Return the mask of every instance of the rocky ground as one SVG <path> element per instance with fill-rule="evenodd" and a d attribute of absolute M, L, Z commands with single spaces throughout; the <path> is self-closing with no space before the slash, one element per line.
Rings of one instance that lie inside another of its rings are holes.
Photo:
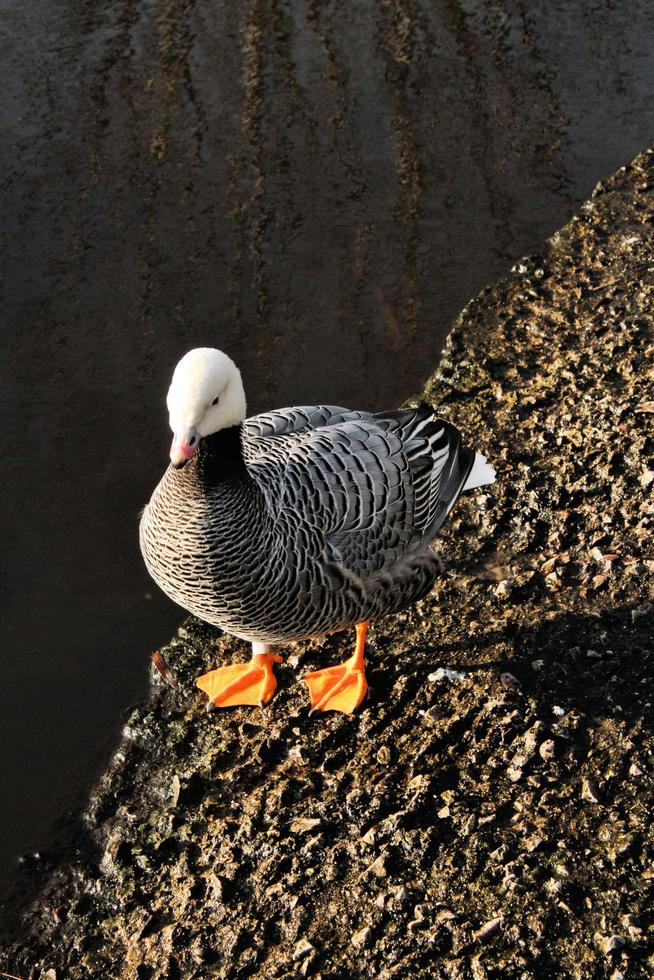
<path fill-rule="evenodd" d="M 309 718 L 302 673 L 344 658 L 352 638 L 341 635 L 293 648 L 279 672 L 280 690 L 269 708 L 207 713 L 193 682 L 195 675 L 218 662 L 247 657 L 246 647 L 189 619 L 163 652 L 178 681 L 176 690 L 155 676 L 151 701 L 132 712 L 112 764 L 93 794 L 76 854 L 49 869 L 25 868 L 24 877 L 36 900 L 15 919 L 0 959 L 2 969 L 25 978 L 381 977 L 650 977 L 654 970 L 652 772 L 654 393 L 654 152 L 649 151 L 602 185 L 542 254 L 524 261 L 464 309 L 425 396 L 497 465 L 497 484 L 460 500 L 439 543 L 446 569 L 433 594 L 408 612 L 374 624 L 368 650 L 372 695 L 359 715 Z"/>

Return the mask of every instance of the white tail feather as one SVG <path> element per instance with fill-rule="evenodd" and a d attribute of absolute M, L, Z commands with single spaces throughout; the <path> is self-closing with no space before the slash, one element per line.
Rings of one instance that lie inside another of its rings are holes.
<path fill-rule="evenodd" d="M 482 454 L 477 453 L 470 473 L 463 487 L 463 491 L 467 491 L 482 486 L 493 483 L 496 477 L 495 469 L 490 465 Z"/>

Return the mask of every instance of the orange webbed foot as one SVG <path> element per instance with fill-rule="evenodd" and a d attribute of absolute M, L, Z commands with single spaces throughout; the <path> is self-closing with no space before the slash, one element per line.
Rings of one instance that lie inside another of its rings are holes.
<path fill-rule="evenodd" d="M 357 641 L 354 655 L 343 664 L 312 672 L 305 676 L 304 680 L 309 688 L 311 703 L 311 714 L 320 711 L 334 710 L 349 714 L 353 712 L 362 702 L 368 689 L 363 655 L 367 623 L 357 624 Z"/>
<path fill-rule="evenodd" d="M 278 685 L 273 670 L 273 663 L 282 663 L 282 657 L 269 653 L 253 654 L 250 662 L 230 665 L 215 669 L 197 678 L 196 685 L 207 694 L 211 707 L 226 707 L 242 705 L 265 705 L 271 700 Z"/>
<path fill-rule="evenodd" d="M 305 676 L 304 680 L 309 688 L 311 700 L 311 714 L 320 711 L 334 710 L 350 714 L 361 704 L 368 687 L 364 668 L 351 667 L 351 660 L 347 660 L 344 664 L 313 672 Z"/>

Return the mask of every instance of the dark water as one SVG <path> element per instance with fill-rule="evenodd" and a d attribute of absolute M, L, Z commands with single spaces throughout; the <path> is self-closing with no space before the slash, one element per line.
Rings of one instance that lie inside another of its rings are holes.
<path fill-rule="evenodd" d="M 654 117 L 654 9 L 649 2 L 458 2 L 454 0 L 340 3 L 93 0 L 4 0 L 0 14 L 3 75 L 1 156 L 3 356 L 2 360 L 3 584 L 0 779 L 2 798 L 0 866 L 6 868 L 20 850 L 47 842 L 53 819 L 78 799 L 110 749 L 126 706 L 145 695 L 149 652 L 168 637 L 181 614 L 151 590 L 138 553 L 136 519 L 166 461 L 165 391 L 174 361 L 190 346 L 209 343 L 227 349 L 243 370 L 252 411 L 280 404 L 326 400 L 376 409 L 396 404 L 418 389 L 434 367 L 450 322 L 473 293 L 561 225 L 598 179 L 628 160 L 651 140 Z"/>

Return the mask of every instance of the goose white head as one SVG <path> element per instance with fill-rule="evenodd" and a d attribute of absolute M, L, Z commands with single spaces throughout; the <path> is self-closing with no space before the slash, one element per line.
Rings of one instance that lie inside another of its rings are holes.
<path fill-rule="evenodd" d="M 246 402 L 240 373 L 233 361 L 221 351 L 213 348 L 195 348 L 186 353 L 176 366 L 167 397 L 170 424 L 173 434 L 173 441 L 170 453 L 171 464 L 176 468 L 180 468 L 194 455 L 201 439 L 218 431 L 242 423 L 246 414 Z"/>

